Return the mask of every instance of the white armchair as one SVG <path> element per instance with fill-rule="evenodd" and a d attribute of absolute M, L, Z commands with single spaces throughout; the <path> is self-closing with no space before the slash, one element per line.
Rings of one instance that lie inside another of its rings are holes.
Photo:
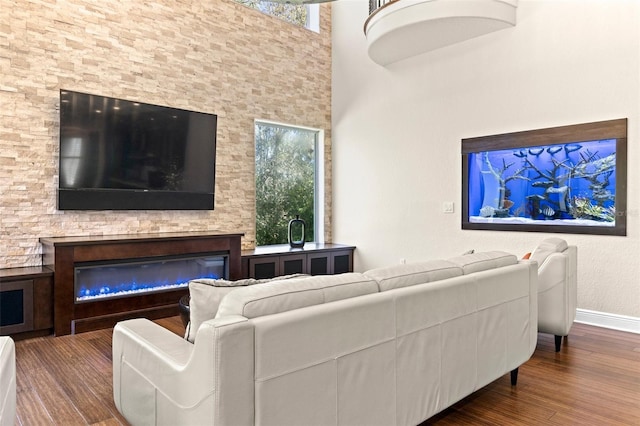
<path fill-rule="evenodd" d="M 15 346 L 13 340 L 7 336 L 0 336 L 0 426 L 13 426 L 16 418 L 16 374 L 15 351 Z"/>
<path fill-rule="evenodd" d="M 538 331 L 555 335 L 555 349 L 557 353 L 560 349 L 562 337 L 568 335 L 576 316 L 577 300 L 577 247 L 568 245 L 565 240 L 558 238 L 549 238 L 542 241 L 538 247 L 531 254 L 530 259 L 538 262 Z"/>

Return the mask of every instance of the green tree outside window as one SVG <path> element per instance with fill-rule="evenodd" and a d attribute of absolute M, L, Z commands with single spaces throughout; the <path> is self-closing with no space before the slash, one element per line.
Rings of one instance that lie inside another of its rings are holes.
<path fill-rule="evenodd" d="M 288 222 L 297 215 L 306 222 L 306 234 L 305 241 L 315 241 L 314 233 L 315 225 L 316 150 L 318 135 L 317 131 L 257 122 L 255 128 L 256 160 L 256 245 L 284 244 L 288 242 Z"/>

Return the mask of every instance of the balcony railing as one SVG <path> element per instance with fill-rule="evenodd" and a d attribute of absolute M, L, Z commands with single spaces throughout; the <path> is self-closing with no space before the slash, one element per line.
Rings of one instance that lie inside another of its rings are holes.
<path fill-rule="evenodd" d="M 400 0 L 369 0 L 369 14 L 372 14 L 378 9 L 389 3 L 392 3 Z"/>

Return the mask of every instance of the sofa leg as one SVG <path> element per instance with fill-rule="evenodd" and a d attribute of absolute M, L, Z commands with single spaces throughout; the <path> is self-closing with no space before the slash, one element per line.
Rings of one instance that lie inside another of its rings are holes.
<path fill-rule="evenodd" d="M 564 336 L 555 335 L 555 352 L 559 352 L 561 347 L 562 337 Z"/>
<path fill-rule="evenodd" d="M 510 372 L 511 381 L 511 385 L 514 386 L 517 384 L 518 372 L 518 367 Z"/>

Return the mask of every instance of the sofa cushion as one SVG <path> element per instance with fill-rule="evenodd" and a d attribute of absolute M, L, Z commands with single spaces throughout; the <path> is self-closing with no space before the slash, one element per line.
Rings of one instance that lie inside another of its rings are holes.
<path fill-rule="evenodd" d="M 248 318 L 253 318 L 343 299 L 378 292 L 378 287 L 376 282 L 359 273 L 347 273 L 335 275 L 323 275 L 304 278 L 297 278 L 284 281 L 273 281 L 257 286 L 251 286 L 237 289 L 224 297 L 219 306 L 216 316 L 218 318 L 230 315 L 241 315 Z"/>
<path fill-rule="evenodd" d="M 189 317 L 190 319 L 185 331 L 185 338 L 193 343 L 198 330 L 202 323 L 215 317 L 220 303 L 225 296 L 232 291 L 242 287 L 278 280 L 284 280 L 294 278 L 306 277 L 309 275 L 299 274 L 293 274 L 269 279 L 257 280 L 252 278 L 240 280 L 232 281 L 221 279 L 212 279 L 204 278 L 191 280 L 189 283 L 190 300 L 189 305 Z"/>
<path fill-rule="evenodd" d="M 488 252 L 480 252 L 456 257 L 448 259 L 448 261 L 459 266 L 465 275 L 490 269 L 517 264 L 518 260 L 515 255 L 501 251 L 492 251 Z"/>
<path fill-rule="evenodd" d="M 555 237 L 544 239 L 535 249 L 531 254 L 529 259 L 537 262 L 539 267 L 549 255 L 553 253 L 565 251 L 568 247 L 568 244 L 565 240 Z"/>
<path fill-rule="evenodd" d="M 451 262 L 443 260 L 429 260 L 431 261 L 418 262 L 373 269 L 365 272 L 366 276 L 376 281 L 381 292 L 383 291 L 441 280 L 462 275 L 463 273 L 461 267 Z"/>

